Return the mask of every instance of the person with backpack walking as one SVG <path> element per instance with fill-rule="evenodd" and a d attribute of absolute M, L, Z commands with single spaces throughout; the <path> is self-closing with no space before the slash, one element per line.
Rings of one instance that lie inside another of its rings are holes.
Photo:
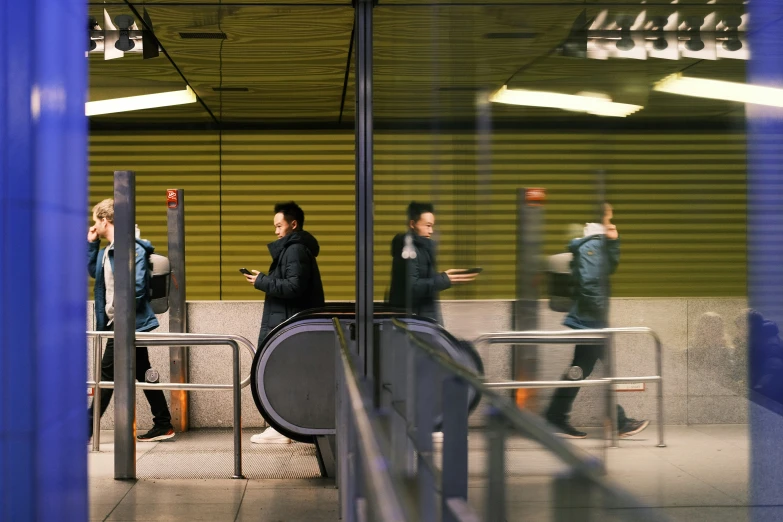
<path fill-rule="evenodd" d="M 586 223 L 582 237 L 571 240 L 568 249 L 572 255 L 571 267 L 572 275 L 571 279 L 573 302 L 563 325 L 573 329 L 599 329 L 608 327 L 608 315 L 610 296 L 609 276 L 614 273 L 619 263 L 620 253 L 620 242 L 617 227 L 611 223 L 614 208 L 607 202 L 603 206 L 603 223 Z M 554 426 L 560 435 L 570 438 L 585 438 L 588 434 L 574 428 L 569 421 L 569 415 L 580 388 L 557 388 L 545 415 L 548 422 Z M 593 345 L 576 345 L 570 371 L 562 379 L 585 379 L 591 374 L 597 361 L 603 358 L 605 347 Z M 628 418 L 622 407 L 617 405 L 618 430 L 621 437 L 628 437 L 639 433 L 648 426 L 649 421 Z M 568 377 L 574 373 L 582 375 Z M 575 366 L 582 370 L 576 372 Z"/>
<path fill-rule="evenodd" d="M 88 245 L 88 274 L 95 279 L 94 292 L 96 323 L 96 331 L 111 331 L 114 327 L 115 312 L 114 261 L 114 199 L 105 199 L 93 207 L 94 225 L 90 227 L 87 235 Z M 149 257 L 154 251 L 154 247 L 150 242 L 137 237 L 135 241 L 135 257 L 136 321 L 135 328 L 137 332 L 147 332 L 156 329 L 159 324 L 150 304 L 150 293 L 149 284 L 151 276 L 151 269 Z M 144 393 L 152 411 L 154 424 L 153 428 L 146 433 L 136 437 L 140 441 L 158 441 L 173 438 L 175 434 L 171 421 L 171 416 L 163 391 L 144 389 Z M 114 381 L 114 340 L 109 338 L 101 363 L 101 380 L 106 381 Z M 147 372 L 151 367 L 147 347 L 136 347 L 136 380 L 143 382 Z M 101 393 L 100 416 L 105 413 L 113 394 L 113 389 L 103 389 Z M 89 439 L 93 434 L 94 400 L 88 412 L 89 429 Z M 110 243 L 106 248 L 100 249 L 101 239 L 105 239 Z"/>
<path fill-rule="evenodd" d="M 244 271 L 244 278 L 257 289 L 265 293 L 263 313 L 257 348 L 261 349 L 264 340 L 271 330 L 295 314 L 305 310 L 323 307 L 325 303 L 324 291 L 320 273 L 316 259 L 320 251 L 319 243 L 313 235 L 303 230 L 305 215 L 300 206 L 292 202 L 277 204 L 274 208 L 273 223 L 277 240 L 267 245 L 273 261 L 266 275 L 254 269 L 249 274 Z M 264 432 L 251 436 L 251 442 L 259 444 L 266 443 L 291 443 L 290 439 L 269 426 Z"/>

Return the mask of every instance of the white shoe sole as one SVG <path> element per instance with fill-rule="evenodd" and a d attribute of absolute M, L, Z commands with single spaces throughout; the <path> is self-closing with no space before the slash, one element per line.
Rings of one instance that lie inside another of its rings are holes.
<path fill-rule="evenodd" d="M 270 438 L 266 439 L 251 437 L 251 443 L 258 444 L 290 444 L 293 440 L 286 438 Z"/>
<path fill-rule="evenodd" d="M 139 442 L 152 442 L 165 440 L 173 438 L 177 434 L 173 433 L 171 434 L 161 435 L 159 436 L 147 439 L 143 439 L 137 438 L 138 443 Z"/>

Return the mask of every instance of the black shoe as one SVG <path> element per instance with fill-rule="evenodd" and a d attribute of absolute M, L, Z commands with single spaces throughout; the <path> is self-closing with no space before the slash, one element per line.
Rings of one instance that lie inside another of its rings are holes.
<path fill-rule="evenodd" d="M 555 434 L 562 437 L 567 438 L 578 439 L 582 439 L 587 437 L 587 433 L 577 430 L 566 421 L 559 421 L 547 420 L 551 425 L 555 427 Z"/>
<path fill-rule="evenodd" d="M 172 427 L 165 427 L 155 426 L 145 434 L 137 436 L 137 440 L 141 442 L 146 442 L 159 441 L 169 439 L 174 437 L 175 433 Z"/>
<path fill-rule="evenodd" d="M 619 436 L 622 438 L 627 438 L 639 433 L 645 429 L 646 429 L 649 424 L 649 420 L 637 420 L 628 418 L 625 423 L 624 426 L 619 429 Z"/>

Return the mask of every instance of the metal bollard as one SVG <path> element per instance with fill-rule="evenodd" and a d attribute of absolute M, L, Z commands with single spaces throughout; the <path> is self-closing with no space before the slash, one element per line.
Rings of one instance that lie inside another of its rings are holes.
<path fill-rule="evenodd" d="M 102 368 L 102 339 L 97 336 L 93 338 L 93 352 L 94 366 L 93 370 L 94 376 L 95 386 L 93 394 L 93 451 L 98 452 L 100 449 L 100 425 L 101 417 L 100 413 L 101 393 L 101 387 L 100 387 Z"/>
<path fill-rule="evenodd" d="M 506 518 L 505 469 L 505 448 L 506 426 L 502 414 L 493 406 L 488 413 L 488 429 L 487 433 L 488 443 L 488 479 L 489 479 L 486 510 L 487 514 L 486 521 L 491 522 L 505 522 Z"/>
<path fill-rule="evenodd" d="M 382 348 L 392 351 L 392 365 L 391 388 L 392 397 L 391 420 L 391 463 L 393 472 L 400 476 L 412 473 L 413 466 L 410 462 L 409 451 L 410 443 L 407 431 L 408 427 L 404 412 L 400 406 L 404 404 L 407 392 L 406 379 L 408 344 L 404 341 L 396 344 L 390 343 Z M 393 331 L 390 336 L 395 335 L 398 339 L 400 334 Z"/>
<path fill-rule="evenodd" d="M 433 448 L 432 435 L 434 422 L 435 384 L 435 364 L 427 355 L 419 354 L 416 358 L 415 378 L 416 382 L 415 407 L 416 411 L 416 448 L 418 452 L 417 466 L 418 476 L 418 492 L 420 516 L 420 520 L 435 520 L 436 515 L 435 492 L 435 479 L 431 468 L 427 461 L 432 461 Z"/>
<path fill-rule="evenodd" d="M 443 522 L 459 522 L 448 503 L 456 498 L 467 502 L 468 486 L 468 384 L 461 379 L 454 377 L 445 380 L 443 384 L 443 430 L 444 438 L 442 454 L 442 474 L 441 495 Z"/>

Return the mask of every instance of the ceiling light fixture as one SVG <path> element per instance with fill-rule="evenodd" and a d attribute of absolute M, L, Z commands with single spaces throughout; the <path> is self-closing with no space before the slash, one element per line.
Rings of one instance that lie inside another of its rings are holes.
<path fill-rule="evenodd" d="M 683 77 L 682 73 L 676 73 L 662 79 L 654 85 L 654 90 L 673 94 L 754 104 L 778 107 L 783 107 L 783 89 L 778 88 L 715 80 Z"/>
<path fill-rule="evenodd" d="M 86 116 L 90 116 L 139 110 L 172 106 L 197 102 L 197 97 L 190 87 L 187 87 L 183 90 L 143 95 L 89 102 L 85 103 L 85 112 Z"/>
<path fill-rule="evenodd" d="M 131 31 L 138 31 L 135 20 L 131 15 L 120 15 L 115 18 L 115 22 L 119 30 L 119 35 L 118 39 L 115 43 L 115 47 L 119 50 L 126 52 L 131 50 L 135 47 L 135 43 L 131 38 Z"/>
<path fill-rule="evenodd" d="M 509 89 L 504 85 L 489 97 L 490 101 L 498 103 L 527 106 L 553 108 L 602 116 L 621 117 L 626 117 L 642 109 L 642 106 L 613 102 L 608 96 L 588 93 L 582 93 L 575 95 L 570 95 L 557 93 L 516 89 Z"/>

